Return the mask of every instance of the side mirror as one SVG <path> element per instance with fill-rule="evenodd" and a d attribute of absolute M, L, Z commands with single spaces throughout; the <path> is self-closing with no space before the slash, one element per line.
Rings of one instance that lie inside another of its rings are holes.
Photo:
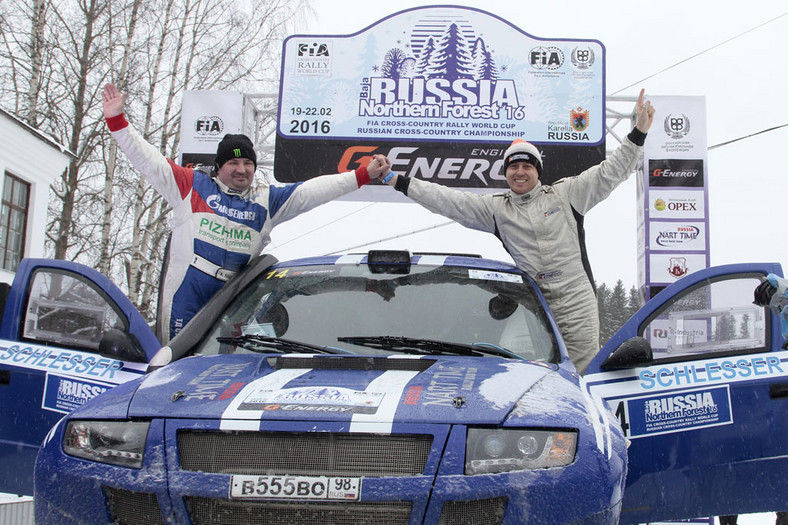
<path fill-rule="evenodd" d="M 100 342 L 98 350 L 99 354 L 124 361 L 147 363 L 147 358 L 137 339 L 132 335 L 124 332 L 118 329 L 112 329 L 105 333 Z"/>
<path fill-rule="evenodd" d="M 641 337 L 634 337 L 625 341 L 615 349 L 607 359 L 602 363 L 601 368 L 605 370 L 622 369 L 631 368 L 637 366 L 647 366 L 653 363 L 653 352 L 649 342 L 645 339 Z"/>

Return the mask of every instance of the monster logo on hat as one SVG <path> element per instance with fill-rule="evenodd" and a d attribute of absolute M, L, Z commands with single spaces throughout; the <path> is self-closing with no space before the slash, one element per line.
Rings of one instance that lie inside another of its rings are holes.
<path fill-rule="evenodd" d="M 240 134 L 226 134 L 218 145 L 216 154 L 214 167 L 217 172 L 223 164 L 232 158 L 245 158 L 251 160 L 257 168 L 256 155 L 252 141 L 246 135 Z"/>

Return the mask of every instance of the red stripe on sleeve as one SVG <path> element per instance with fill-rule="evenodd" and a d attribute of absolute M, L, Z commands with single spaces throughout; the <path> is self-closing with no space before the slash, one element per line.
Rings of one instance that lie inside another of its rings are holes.
<path fill-rule="evenodd" d="M 130 124 L 128 122 L 125 118 L 125 114 L 123 113 L 113 117 L 104 118 L 110 131 L 117 131 L 126 127 Z"/>
<path fill-rule="evenodd" d="M 358 187 L 361 187 L 371 181 L 367 168 L 364 166 L 356 169 L 355 171 Z"/>
<path fill-rule="evenodd" d="M 215 214 L 216 212 L 210 208 L 201 196 L 195 191 L 191 195 L 191 207 L 193 213 L 208 213 Z"/>
<path fill-rule="evenodd" d="M 193 187 L 194 171 L 190 168 L 183 167 L 177 164 L 170 159 L 167 160 L 172 170 L 173 176 L 179 189 L 182 199 L 186 198 L 186 197 Z"/>

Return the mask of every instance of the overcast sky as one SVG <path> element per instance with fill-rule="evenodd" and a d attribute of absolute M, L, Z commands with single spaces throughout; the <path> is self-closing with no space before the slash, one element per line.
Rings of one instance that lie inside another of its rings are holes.
<path fill-rule="evenodd" d="M 630 1 L 584 1 L 520 2 L 489 0 L 449 2 L 453 4 L 478 8 L 506 19 L 533 37 L 600 40 L 606 48 L 606 97 L 636 96 L 641 87 L 650 95 L 689 95 L 706 97 L 708 156 L 708 177 L 711 265 L 761 261 L 788 262 L 788 243 L 781 243 L 785 190 L 788 186 L 788 166 L 781 157 L 788 148 L 788 127 L 757 134 L 788 123 L 788 114 L 783 106 L 788 89 L 788 72 L 783 42 L 788 29 L 788 4 L 782 1 L 705 1 L 667 0 L 650 4 Z M 443 250 L 476 253 L 503 260 L 511 260 L 494 237 L 455 226 L 443 226 L 447 221 L 412 204 L 337 202 L 319 208 L 275 229 L 269 250 L 281 259 L 351 249 L 358 251 L 381 247 L 431 251 Z M 637 284 L 636 192 L 634 175 L 610 197 L 587 214 L 586 226 L 589 255 L 597 283 L 614 284 L 620 278 L 627 287 Z M 355 33 L 396 12 L 413 7 L 443 4 L 436 2 L 372 2 L 353 0 L 313 0 L 314 16 L 308 16 L 295 34 L 338 35 Z M 718 147 L 713 146 L 754 134 L 758 135 Z M 379 244 L 356 247 L 374 240 L 385 240 Z M 608 138 L 608 150 L 616 145 L 615 139 Z M 436 226 L 414 236 L 408 233 Z M 633 103 L 615 107 L 630 110 Z"/>

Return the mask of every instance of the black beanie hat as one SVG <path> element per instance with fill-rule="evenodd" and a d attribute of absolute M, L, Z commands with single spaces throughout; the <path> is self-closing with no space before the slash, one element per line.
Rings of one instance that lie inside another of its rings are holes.
<path fill-rule="evenodd" d="M 231 158 L 244 158 L 252 160 L 256 169 L 257 165 L 257 160 L 256 155 L 252 141 L 246 135 L 240 134 L 226 134 L 218 145 L 215 160 L 215 168 L 217 172 L 221 166 Z"/>

